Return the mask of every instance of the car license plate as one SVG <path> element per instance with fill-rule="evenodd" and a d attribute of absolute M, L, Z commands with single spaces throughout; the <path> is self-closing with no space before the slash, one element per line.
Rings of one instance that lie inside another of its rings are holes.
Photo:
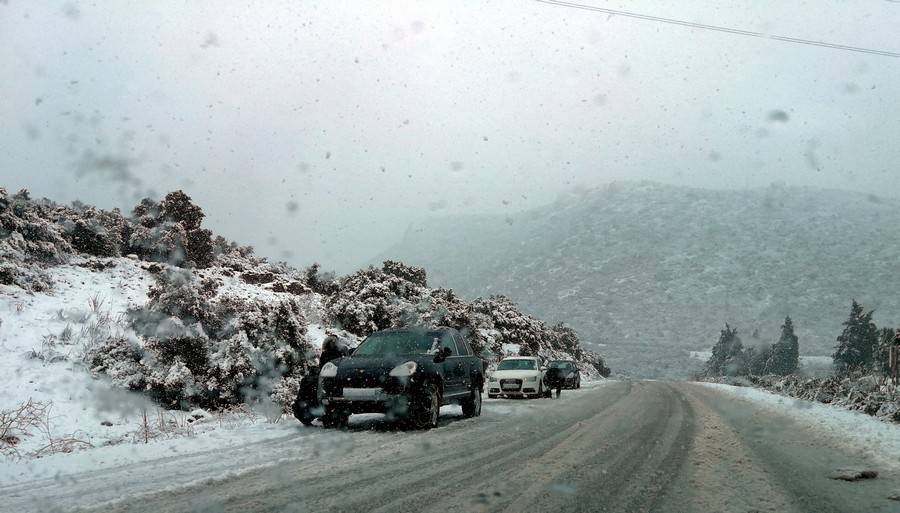
<path fill-rule="evenodd" d="M 379 400 L 384 397 L 384 393 L 382 389 L 378 388 L 343 388 L 343 398 L 349 400 Z"/>
<path fill-rule="evenodd" d="M 504 390 L 516 390 L 520 388 L 519 384 L 513 383 L 505 383 L 501 385 Z"/>

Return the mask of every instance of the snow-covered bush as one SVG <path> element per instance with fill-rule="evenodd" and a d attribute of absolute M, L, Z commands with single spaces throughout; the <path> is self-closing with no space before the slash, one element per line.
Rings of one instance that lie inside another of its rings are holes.
<path fill-rule="evenodd" d="M 181 266 L 207 267 L 211 264 L 215 255 L 212 232 L 200 227 L 204 214 L 200 208 L 192 203 L 191 198 L 182 191 L 169 192 L 160 204 L 146 198 L 132 211 L 137 223 L 129 238 L 129 248 L 143 259 L 164 262 Z"/>
<path fill-rule="evenodd" d="M 320 264 L 314 263 L 304 271 L 306 280 L 306 284 L 312 291 L 325 296 L 330 296 L 336 293 L 339 289 L 339 284 L 333 273 L 324 273 L 320 272 Z"/>
<path fill-rule="evenodd" d="M 395 261 L 388 260 L 383 263 L 382 271 L 387 274 L 395 276 L 413 284 L 419 287 L 427 287 L 427 282 L 426 271 L 420 267 L 411 266 Z"/>
<path fill-rule="evenodd" d="M 67 220 L 69 224 L 67 234 L 72 246 L 76 251 L 96 256 L 107 257 L 121 256 L 123 242 L 123 236 L 129 232 L 128 224 L 117 209 L 109 212 L 98 210 L 94 208 L 88 208 L 76 214 L 75 220 Z"/>
<path fill-rule="evenodd" d="M 120 336 L 107 338 L 104 342 L 91 350 L 88 356 L 88 363 L 93 373 L 105 373 L 115 385 L 132 390 L 145 390 L 147 378 L 145 374 L 148 368 L 142 363 L 144 350 L 136 341 Z"/>
<path fill-rule="evenodd" d="M 413 326 L 423 327 L 446 326 L 457 328 L 467 337 L 477 355 L 486 353 L 499 357 L 504 354 L 504 344 L 518 344 L 522 355 L 539 355 L 546 358 L 570 358 L 581 361 L 601 375 L 608 376 L 609 371 L 600 355 L 586 354 L 582 349 L 576 332 L 563 324 L 548 326 L 542 321 L 523 313 L 509 298 L 502 296 L 481 297 L 470 304 L 459 298 L 449 289 L 427 289 L 424 270 L 389 261 L 380 269 L 372 267 L 350 274 L 339 281 L 338 290 L 326 301 L 326 310 L 331 322 L 358 336 L 365 336 L 382 329 Z"/>
<path fill-rule="evenodd" d="M 285 400 L 308 369 L 308 363 L 315 355 L 306 337 L 307 323 L 300 305 L 293 297 L 271 302 L 249 297 L 219 293 L 218 281 L 208 276 L 201 277 L 191 270 L 170 268 L 157 275 L 158 283 L 150 288 L 147 306 L 129 311 L 128 315 L 131 326 L 144 343 L 139 349 L 124 340 L 115 338 L 93 351 L 90 362 L 94 371 L 107 374 L 120 386 L 144 390 L 162 404 L 178 407 L 194 404 L 215 408 L 243 402 Z M 129 380 L 125 371 L 136 378 Z"/>
<path fill-rule="evenodd" d="M 343 329 L 359 336 L 366 336 L 376 331 L 399 326 L 401 314 L 410 311 L 411 305 L 417 303 L 422 293 L 419 286 L 397 275 L 388 273 L 381 269 L 371 267 L 351 274 L 340 279 L 339 288 L 326 302 L 327 313 L 332 321 Z"/>
<path fill-rule="evenodd" d="M 4 189 L 0 194 L 0 262 L 38 262 L 55 264 L 67 262 L 67 256 L 74 251 L 65 237 L 63 226 L 50 220 L 53 207 L 47 202 L 33 202 L 25 189 L 10 198 Z"/>
<path fill-rule="evenodd" d="M 797 375 L 779 376 L 748 376 L 747 381 L 754 386 L 784 395 L 837 406 L 862 412 L 891 422 L 900 423 L 900 388 L 875 375 L 858 375 L 849 376 L 834 376 L 823 378 L 805 378 Z"/>

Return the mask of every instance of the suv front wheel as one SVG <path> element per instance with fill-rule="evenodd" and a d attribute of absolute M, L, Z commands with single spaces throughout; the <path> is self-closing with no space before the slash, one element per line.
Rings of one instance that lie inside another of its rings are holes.
<path fill-rule="evenodd" d="M 323 426 L 326 428 L 341 428 L 347 426 L 349 422 L 349 414 L 343 411 L 328 407 L 322 419 Z"/>
<path fill-rule="evenodd" d="M 468 418 L 480 416 L 482 407 L 482 388 L 480 383 L 473 388 L 471 397 L 461 401 L 462 410 L 464 417 Z"/>
<path fill-rule="evenodd" d="M 427 385 L 413 402 L 408 421 L 414 429 L 431 429 L 437 427 L 440 413 L 441 401 L 441 397 L 438 388 L 434 385 Z"/>

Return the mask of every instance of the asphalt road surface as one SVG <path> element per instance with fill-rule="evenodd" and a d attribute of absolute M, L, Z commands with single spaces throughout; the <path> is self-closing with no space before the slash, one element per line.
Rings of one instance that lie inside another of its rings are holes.
<path fill-rule="evenodd" d="M 845 449 L 816 430 L 710 388 L 688 383 L 646 382 L 614 382 L 593 388 L 564 392 L 561 399 L 485 401 L 483 417 L 465 420 L 451 408 L 445 408 L 440 428 L 427 432 L 404 433 L 379 417 L 359 418 L 344 432 L 298 427 L 298 434 L 321 430 L 321 436 L 303 436 L 301 444 L 289 436 L 227 453 L 165 458 L 129 468 L 85 475 L 68 483 L 44 483 L 44 488 L 7 490 L 13 497 L 0 506 L 25 511 L 30 505 L 43 511 L 79 509 L 105 512 L 265 511 L 270 512 L 445 512 L 450 511 L 551 512 L 813 512 L 817 513 L 900 512 L 900 503 L 887 498 L 900 490 L 900 475 Z M 879 478 L 854 482 L 836 481 L 829 476 L 838 468 L 878 469 Z"/>

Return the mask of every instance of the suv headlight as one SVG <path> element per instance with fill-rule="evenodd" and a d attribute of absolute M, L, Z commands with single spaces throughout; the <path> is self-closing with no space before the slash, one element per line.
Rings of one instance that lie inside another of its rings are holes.
<path fill-rule="evenodd" d="M 537 376 L 535 376 L 525 377 L 524 381 L 529 382 L 534 382 L 538 380 Z"/>
<path fill-rule="evenodd" d="M 327 378 L 336 377 L 338 368 L 335 364 L 329 362 L 322 366 L 319 375 L 320 377 Z"/>
<path fill-rule="evenodd" d="M 409 361 L 397 366 L 390 371 L 389 375 L 393 377 L 408 377 L 412 375 L 416 372 L 417 368 L 417 364 L 413 361 Z"/>

